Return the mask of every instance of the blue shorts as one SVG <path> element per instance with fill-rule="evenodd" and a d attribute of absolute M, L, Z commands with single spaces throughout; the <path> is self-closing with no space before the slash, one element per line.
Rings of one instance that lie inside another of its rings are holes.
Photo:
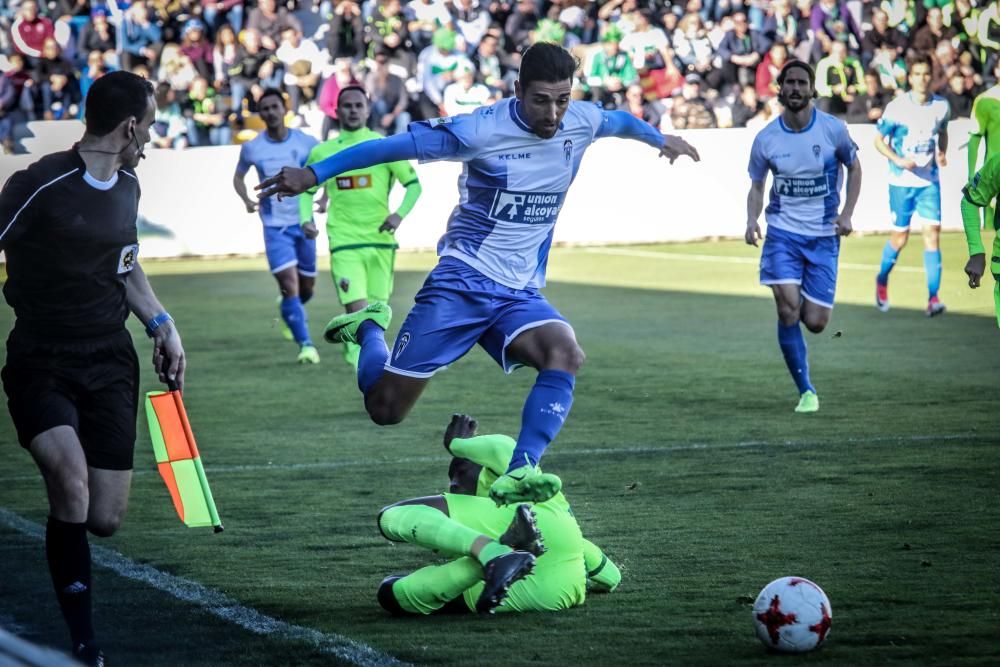
<path fill-rule="evenodd" d="M 764 285 L 789 284 L 800 285 L 803 297 L 821 306 L 833 308 L 837 276 L 840 240 L 839 236 L 810 237 L 769 226 L 761 255 L 760 274 L 760 283 Z"/>
<path fill-rule="evenodd" d="M 519 290 L 498 284 L 456 258 L 443 257 L 415 296 L 415 304 L 407 316 L 396 338 L 392 353 L 384 368 L 390 372 L 416 378 L 429 378 L 438 370 L 461 358 L 478 342 L 508 374 L 523 364 L 506 356 L 507 346 L 522 332 L 553 322 L 571 325 L 536 289 Z"/>
<path fill-rule="evenodd" d="M 317 272 L 315 239 L 306 238 L 300 226 L 296 224 L 283 227 L 264 226 L 264 236 L 265 250 L 269 266 L 272 273 L 276 273 L 290 267 L 297 267 L 299 274 L 306 276 L 315 276 Z"/>
<path fill-rule="evenodd" d="M 891 216 L 894 227 L 898 229 L 908 229 L 914 213 L 928 224 L 935 225 L 941 225 L 941 195 L 939 182 L 921 187 L 912 187 L 889 185 L 889 200 Z"/>

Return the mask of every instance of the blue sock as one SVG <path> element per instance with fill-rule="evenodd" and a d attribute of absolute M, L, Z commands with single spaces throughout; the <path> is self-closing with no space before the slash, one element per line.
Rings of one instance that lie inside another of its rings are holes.
<path fill-rule="evenodd" d="M 799 323 L 784 327 L 779 320 L 778 327 L 778 336 L 779 344 L 789 371 L 793 378 L 800 394 L 809 391 L 816 391 L 810 381 L 807 356 L 807 347 Z"/>
<path fill-rule="evenodd" d="M 361 347 L 357 373 L 359 389 L 366 395 L 382 376 L 389 352 L 385 342 L 385 331 L 371 320 L 366 320 L 359 326 L 357 334 L 358 341 Z"/>
<path fill-rule="evenodd" d="M 308 331 L 308 317 L 299 296 L 283 297 L 280 308 L 283 319 L 293 334 L 295 341 L 301 345 L 312 345 Z"/>
<path fill-rule="evenodd" d="M 541 370 L 538 375 L 535 383 L 526 400 L 522 413 L 522 427 L 509 465 L 508 472 L 524 465 L 527 461 L 534 466 L 538 463 L 548 445 L 559 432 L 572 405 L 575 377 L 568 372 L 557 370 Z"/>
<path fill-rule="evenodd" d="M 942 262 L 940 249 L 931 251 L 925 250 L 924 255 L 924 262 L 928 286 L 929 298 L 937 297 L 940 286 L 942 274 Z"/>
<path fill-rule="evenodd" d="M 887 241 L 883 249 L 880 271 L 877 277 L 878 284 L 887 284 L 889 274 L 896 262 L 900 251 L 892 247 L 891 243 Z"/>

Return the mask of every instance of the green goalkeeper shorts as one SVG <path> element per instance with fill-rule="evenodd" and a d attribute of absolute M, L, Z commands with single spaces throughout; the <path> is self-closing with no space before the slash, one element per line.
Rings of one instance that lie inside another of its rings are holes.
<path fill-rule="evenodd" d="M 584 604 L 586 592 L 586 570 L 583 554 L 583 537 L 578 524 L 566 505 L 544 503 L 532 506 L 547 551 L 538 559 L 533 573 L 512 586 L 504 603 L 498 608 L 497 612 L 526 611 L 554 611 Z M 451 518 L 483 534 L 496 538 L 504 532 L 513 518 L 514 506 L 498 507 L 490 499 L 468 495 L 444 494 Z M 472 611 L 483 587 L 481 582 L 464 591 L 464 601 Z"/>
<path fill-rule="evenodd" d="M 384 247 L 366 246 L 364 247 L 339 249 L 331 252 L 331 273 L 337 292 L 340 303 L 344 305 L 361 300 L 387 302 L 392 292 L 393 286 L 394 263 L 396 251 L 395 247 Z"/>

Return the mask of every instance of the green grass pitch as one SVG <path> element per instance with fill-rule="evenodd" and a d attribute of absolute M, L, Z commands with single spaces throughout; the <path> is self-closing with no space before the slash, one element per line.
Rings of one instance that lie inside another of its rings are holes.
<path fill-rule="evenodd" d="M 403 662 L 431 665 L 773 664 L 752 633 L 749 607 L 760 588 L 779 575 L 801 575 L 820 583 L 833 603 L 833 628 L 826 647 L 801 659 L 828 664 L 1000 664 L 1000 490 L 997 329 L 989 276 L 980 291 L 969 290 L 961 269 L 967 257 L 961 235 L 943 236 L 945 315 L 928 320 L 919 238 L 905 250 L 889 287 L 893 310 L 883 315 L 873 307 L 874 275 L 884 237 L 850 238 L 843 243 L 836 310 L 827 332 L 806 336 L 822 410 L 816 415 L 793 415 L 797 395 L 777 347 L 773 299 L 756 281 L 758 251 L 739 242 L 553 250 L 546 295 L 572 322 L 589 359 L 580 373 L 573 412 L 543 463 L 560 476 L 585 533 L 622 566 L 621 589 L 563 614 L 391 620 L 376 604 L 375 589 L 384 575 L 411 571 L 436 557 L 415 547 L 388 543 L 376 532 L 375 513 L 388 503 L 445 489 L 447 461 L 439 436 L 453 411 L 473 413 L 486 431 L 516 433 L 533 373 L 523 370 L 507 377 L 478 349 L 435 378 L 409 418 L 399 426 L 380 429 L 366 418 L 353 376 L 335 348 L 321 344 L 322 365 L 302 368 L 276 328 L 275 287 L 262 259 L 145 263 L 154 287 L 179 324 L 190 361 L 185 401 L 227 532 L 187 529 L 178 522 L 154 465 L 142 416 L 129 514 L 117 536 L 96 542 L 136 562 L 203 585 L 274 619 L 368 645 Z M 339 664 L 306 641 L 249 632 L 155 588 L 95 567 L 96 624 L 112 665 Z M 68 640 L 52 593 L 41 542 L 0 522 L 0 624 L 33 641 L 64 648 Z M 44 525 L 46 508 L 42 482 L 4 412 L 0 423 L 0 511 Z M 401 254 L 393 303 L 398 327 L 434 258 L 427 254 Z M 309 310 L 314 338 L 339 309 L 325 268 Z M 158 388 L 149 370 L 150 345 L 134 321 L 145 391 Z M 12 312 L 1 307 L 0 332 L 11 329 Z"/>

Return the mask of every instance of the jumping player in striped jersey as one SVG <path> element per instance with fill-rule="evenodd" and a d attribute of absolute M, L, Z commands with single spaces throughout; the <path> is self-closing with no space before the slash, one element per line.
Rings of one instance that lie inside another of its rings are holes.
<path fill-rule="evenodd" d="M 815 334 L 824 330 L 832 313 L 837 275 L 840 237 L 852 233 L 851 218 L 860 192 L 861 170 L 855 146 L 843 122 L 815 108 L 812 99 L 815 94 L 815 74 L 809 65 L 801 61 L 789 61 L 778 74 L 779 98 L 784 106 L 782 114 L 757 134 L 750 153 L 749 174 L 752 182 L 747 201 L 746 243 L 756 246 L 762 235 L 758 219 L 763 208 L 765 182 L 769 171 L 772 175 L 772 185 L 765 215 L 768 231 L 761 255 L 760 283 L 771 287 L 777 305 L 779 346 L 801 397 L 794 411 L 801 413 L 817 412 L 820 403 L 809 376 L 806 345 L 799 322 Z M 845 204 L 840 210 L 840 190 L 843 179 L 842 165 L 848 167 Z"/>
<path fill-rule="evenodd" d="M 378 424 L 396 424 L 406 416 L 435 372 L 462 357 L 474 344 L 480 344 L 507 373 L 524 364 L 539 371 L 523 409 L 521 430 L 507 472 L 495 482 L 490 496 L 499 504 L 548 500 L 562 485 L 555 475 L 539 473 L 536 466 L 548 444 L 556 437 L 572 405 L 576 374 L 585 357 L 567 320 L 541 295 L 555 221 L 587 147 L 601 137 L 614 136 L 644 141 L 672 161 L 683 154 L 698 160 L 697 150 L 678 137 L 661 135 L 656 129 L 624 112 L 607 112 L 590 103 L 570 102 L 572 77 L 578 63 L 560 46 L 538 42 L 524 53 L 515 96 L 468 114 L 411 124 L 409 132 L 360 144 L 306 169 L 287 168 L 259 185 L 260 197 L 295 195 L 338 174 L 369 165 L 405 159 L 461 161 L 460 198 L 438 247 L 440 262 L 427 279 L 398 334 L 390 356 L 383 337 L 391 316 L 387 306 L 374 303 L 363 311 L 333 318 L 326 331 L 328 341 L 356 341 L 361 344 L 358 378 L 369 416 Z"/>

